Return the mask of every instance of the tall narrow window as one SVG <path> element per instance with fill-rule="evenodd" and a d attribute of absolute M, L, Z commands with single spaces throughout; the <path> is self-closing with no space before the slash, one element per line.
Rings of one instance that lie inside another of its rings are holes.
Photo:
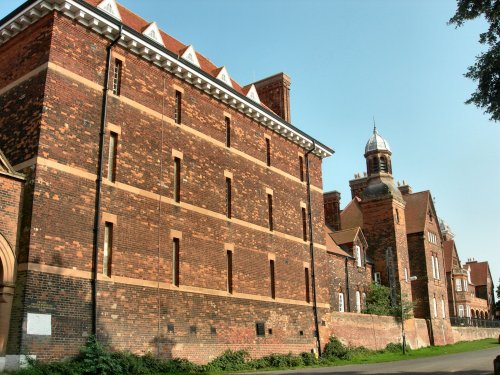
<path fill-rule="evenodd" d="M 227 252 L 227 289 L 228 293 L 233 293 L 233 252 L 229 250 Z"/>
<path fill-rule="evenodd" d="M 306 208 L 302 207 L 301 209 L 302 215 L 302 222 L 303 236 L 303 240 L 306 241 L 307 241 L 307 223 Z"/>
<path fill-rule="evenodd" d="M 433 306 L 434 314 L 434 318 L 437 318 L 438 317 L 437 302 L 435 297 L 433 297 Z"/>
<path fill-rule="evenodd" d="M 115 59 L 114 69 L 113 74 L 113 85 L 112 90 L 113 94 L 118 95 L 120 95 L 121 87 L 122 62 L 118 59 Z"/>
<path fill-rule="evenodd" d="M 172 284 L 176 286 L 180 286 L 180 242 L 179 238 L 173 238 L 172 245 L 173 243 L 172 258 Z"/>
<path fill-rule="evenodd" d="M 109 140 L 108 161 L 108 180 L 114 182 L 116 178 L 116 157 L 117 153 L 118 135 L 117 133 L 112 132 L 111 131 Z"/>
<path fill-rule="evenodd" d="M 435 263 L 436 275 L 436 279 L 440 279 L 439 263 L 437 255 L 435 256 L 434 257 Z"/>
<path fill-rule="evenodd" d="M 460 279 L 456 279 L 456 291 L 462 291 L 462 283 Z"/>
<path fill-rule="evenodd" d="M 180 195 L 181 175 L 181 159 L 175 156 L 174 161 L 174 198 L 175 202 L 180 202 Z"/>
<path fill-rule="evenodd" d="M 399 210 L 397 209 L 396 208 L 395 215 L 396 223 L 399 224 L 400 222 L 399 214 Z"/>
<path fill-rule="evenodd" d="M 443 295 L 441 301 L 442 317 L 445 318 L 446 318 L 446 314 L 445 303 Z"/>
<path fill-rule="evenodd" d="M 270 166 L 271 164 L 271 150 L 270 139 L 268 138 L 266 138 L 266 160 L 267 166 Z"/>
<path fill-rule="evenodd" d="M 462 318 L 464 317 L 464 307 L 463 305 L 459 305 L 458 307 L 459 317 Z"/>
<path fill-rule="evenodd" d="M 304 180 L 304 160 L 303 156 L 299 156 L 299 167 L 300 181 L 303 182 Z"/>
<path fill-rule="evenodd" d="M 405 282 L 408 282 L 409 281 L 409 277 L 407 268 L 405 266 L 404 270 Z"/>
<path fill-rule="evenodd" d="M 356 291 L 356 312 L 359 313 L 361 312 L 361 296 L 359 291 Z"/>
<path fill-rule="evenodd" d="M 270 260 L 270 286 L 271 296 L 274 300 L 276 298 L 275 281 L 275 262 L 274 260 Z"/>
<path fill-rule="evenodd" d="M 225 143 L 226 147 L 231 147 L 231 120 L 229 117 L 225 117 Z"/>
<path fill-rule="evenodd" d="M 433 278 L 436 279 L 436 271 L 435 266 L 434 255 L 431 255 L 432 270 Z"/>
<path fill-rule="evenodd" d="M 107 276 L 111 276 L 112 253 L 113 231 L 113 224 L 109 222 L 105 222 L 104 234 L 103 257 L 103 274 Z"/>
<path fill-rule="evenodd" d="M 304 270 L 306 271 L 304 272 L 305 278 L 305 292 L 306 302 L 309 303 L 310 301 L 310 283 L 309 272 L 309 268 L 306 267 Z"/>
<path fill-rule="evenodd" d="M 267 195 L 268 201 L 268 218 L 269 230 L 272 231 L 273 231 L 273 196 L 270 194 Z"/>
<path fill-rule="evenodd" d="M 344 304 L 344 295 L 343 293 L 339 293 L 339 312 L 343 312 L 345 311 Z"/>
<path fill-rule="evenodd" d="M 385 157 L 381 157 L 380 162 L 380 170 L 383 172 L 387 172 L 387 161 Z"/>
<path fill-rule="evenodd" d="M 361 251 L 360 246 L 356 245 L 355 244 L 354 250 L 355 248 L 355 255 L 357 267 L 362 267 Z"/>
<path fill-rule="evenodd" d="M 231 218 L 232 208 L 232 182 L 231 178 L 227 177 L 226 178 L 226 216 L 229 218 Z"/>
<path fill-rule="evenodd" d="M 372 161 L 372 173 L 379 173 L 380 169 L 379 163 L 379 159 L 375 157 Z"/>
<path fill-rule="evenodd" d="M 182 94 L 180 91 L 176 91 L 175 94 L 175 110 L 174 115 L 175 123 L 177 124 L 181 124 L 182 103 Z"/>

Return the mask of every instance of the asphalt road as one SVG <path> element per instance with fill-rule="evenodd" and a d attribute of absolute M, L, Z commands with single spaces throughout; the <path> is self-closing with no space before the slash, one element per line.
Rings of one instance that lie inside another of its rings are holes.
<path fill-rule="evenodd" d="M 480 375 L 493 374 L 493 361 L 496 356 L 500 355 L 500 347 L 498 348 L 455 354 L 403 361 L 373 364 L 359 365 L 352 365 L 337 367 L 304 369 L 285 371 L 274 371 L 262 373 L 263 374 L 348 374 L 353 375 L 360 374 L 401 374 L 412 375 L 423 374 L 446 375 L 454 374 L 457 375 Z"/>

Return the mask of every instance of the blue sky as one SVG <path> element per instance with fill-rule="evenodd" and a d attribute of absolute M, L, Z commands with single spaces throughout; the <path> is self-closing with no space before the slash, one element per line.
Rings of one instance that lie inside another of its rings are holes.
<path fill-rule="evenodd" d="M 452 226 L 462 262 L 470 257 L 489 261 L 496 285 L 500 274 L 500 237 L 496 231 L 500 228 L 500 124 L 494 124 L 476 107 L 463 104 L 476 85 L 462 76 L 481 49 L 478 40 L 479 33 L 487 28 L 483 20 L 471 21 L 458 30 L 445 24 L 455 11 L 455 0 L 374 0 L 370 1 L 352 0 L 212 0 L 154 1 L 121 0 L 122 4 L 150 21 L 156 21 L 161 28 L 184 43 L 190 44 L 218 65 L 226 65 L 232 77 L 243 85 L 283 70 L 292 77 L 291 98 L 292 123 L 334 149 L 335 155 L 325 160 L 323 166 L 324 190 L 340 190 L 344 207 L 350 199 L 349 182 L 354 173 L 364 171 L 364 146 L 372 131 L 374 115 L 380 134 L 391 144 L 394 178 L 408 181 L 415 191 L 431 190 L 435 200 L 437 213 Z M 11 0 L 0 3 L 0 15 L 4 16 L 23 1 Z"/>

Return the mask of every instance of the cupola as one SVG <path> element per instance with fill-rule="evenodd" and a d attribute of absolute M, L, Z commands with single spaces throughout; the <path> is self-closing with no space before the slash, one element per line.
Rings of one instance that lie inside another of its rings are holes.
<path fill-rule="evenodd" d="M 374 126 L 373 133 L 369 139 L 365 147 L 365 155 L 367 166 L 367 172 L 368 176 L 375 174 L 392 174 L 391 156 L 392 154 L 388 142 L 384 138 L 380 136 L 377 130 L 376 126 Z"/>

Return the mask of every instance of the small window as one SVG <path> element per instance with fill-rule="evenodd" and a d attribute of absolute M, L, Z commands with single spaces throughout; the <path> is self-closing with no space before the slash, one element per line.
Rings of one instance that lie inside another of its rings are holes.
<path fill-rule="evenodd" d="M 300 181 L 303 182 L 304 182 L 305 178 L 304 173 L 304 160 L 303 156 L 299 156 L 299 169 Z"/>
<path fill-rule="evenodd" d="M 307 241 L 307 219 L 306 208 L 302 207 L 301 209 L 302 217 L 303 240 L 306 241 Z"/>
<path fill-rule="evenodd" d="M 374 282 L 378 284 L 382 283 L 381 282 L 381 273 L 379 272 L 374 272 Z"/>
<path fill-rule="evenodd" d="M 259 337 L 264 337 L 265 335 L 265 326 L 264 322 L 256 322 L 256 335 Z"/>
<path fill-rule="evenodd" d="M 361 250 L 360 246 L 356 245 L 355 244 L 354 249 L 355 255 L 357 267 L 362 267 L 362 263 Z"/>
<path fill-rule="evenodd" d="M 227 218 L 231 218 L 232 216 L 232 182 L 231 178 L 227 177 L 226 178 L 226 214 Z"/>
<path fill-rule="evenodd" d="M 397 208 L 395 211 L 395 219 L 397 224 L 401 223 L 400 222 L 399 211 Z"/>
<path fill-rule="evenodd" d="M 180 240 L 177 238 L 173 238 L 172 265 L 172 284 L 176 286 L 180 286 Z"/>
<path fill-rule="evenodd" d="M 225 146 L 227 147 L 231 147 L 231 120 L 229 117 L 225 117 Z"/>
<path fill-rule="evenodd" d="M 344 295 L 343 293 L 339 293 L 338 297 L 339 301 L 339 312 L 343 312 L 345 311 L 344 308 Z"/>
<path fill-rule="evenodd" d="M 268 330 L 268 335 L 272 335 L 273 334 L 273 330 L 274 329 L 270 328 Z"/>
<path fill-rule="evenodd" d="M 111 131 L 109 140 L 108 161 L 108 176 L 107 176 L 109 181 L 114 182 L 116 178 L 116 157 L 117 153 L 118 135 L 117 133 L 112 132 Z"/>
<path fill-rule="evenodd" d="M 210 329 L 210 331 L 211 335 L 215 335 L 217 334 L 217 330 L 216 327 L 211 326 Z"/>
<path fill-rule="evenodd" d="M 175 202 L 180 202 L 180 195 L 181 175 L 181 159 L 175 156 L 174 161 L 174 198 Z"/>
<path fill-rule="evenodd" d="M 272 231 L 273 231 L 274 228 L 273 223 L 273 196 L 270 194 L 267 195 L 268 205 L 268 220 L 269 230 Z"/>
<path fill-rule="evenodd" d="M 182 104 L 182 94 L 180 91 L 176 91 L 175 94 L 175 102 L 174 119 L 176 124 L 181 124 Z"/>
<path fill-rule="evenodd" d="M 462 281 L 460 279 L 456 279 L 456 291 L 460 291 L 458 292 L 462 291 Z"/>
<path fill-rule="evenodd" d="M 379 160 L 376 156 L 373 160 L 372 158 L 372 173 L 379 173 L 380 169 Z"/>
<path fill-rule="evenodd" d="M 196 335 L 197 333 L 197 326 L 193 325 L 194 326 L 190 326 L 190 334 L 192 334 Z"/>
<path fill-rule="evenodd" d="M 167 332 L 170 333 L 174 333 L 175 331 L 175 329 L 174 324 L 167 324 Z"/>
<path fill-rule="evenodd" d="M 304 331 L 302 330 L 300 330 L 299 333 L 300 336 L 304 336 Z"/>
<path fill-rule="evenodd" d="M 103 258 L 103 274 L 109 277 L 111 276 L 112 253 L 113 233 L 113 224 L 109 222 L 105 222 L 104 235 Z"/>
<path fill-rule="evenodd" d="M 275 276 L 275 262 L 274 260 L 270 260 L 270 288 L 271 296 L 274 300 L 276 297 Z"/>
<path fill-rule="evenodd" d="M 120 95 L 121 87 L 122 64 L 123 63 L 119 59 L 115 59 L 114 69 L 113 74 L 113 84 L 112 88 L 113 94 L 118 96 Z"/>
<path fill-rule="evenodd" d="M 265 139 L 266 143 L 266 160 L 267 166 L 271 166 L 271 150 L 270 139 L 268 138 Z"/>
<path fill-rule="evenodd" d="M 464 307 L 463 305 L 459 305 L 458 308 L 458 314 L 460 318 L 463 318 L 464 316 Z"/>
<path fill-rule="evenodd" d="M 387 172 L 388 170 L 387 165 L 387 161 L 385 157 L 381 157 L 380 160 L 380 170 L 383 172 Z"/>
<path fill-rule="evenodd" d="M 310 283 L 309 268 L 307 267 L 306 266 L 304 270 L 305 282 L 305 298 L 307 303 L 309 303 L 311 302 L 310 297 Z"/>
<path fill-rule="evenodd" d="M 227 289 L 228 293 L 232 294 L 233 292 L 233 252 L 229 250 L 228 250 L 226 254 L 227 260 Z"/>

